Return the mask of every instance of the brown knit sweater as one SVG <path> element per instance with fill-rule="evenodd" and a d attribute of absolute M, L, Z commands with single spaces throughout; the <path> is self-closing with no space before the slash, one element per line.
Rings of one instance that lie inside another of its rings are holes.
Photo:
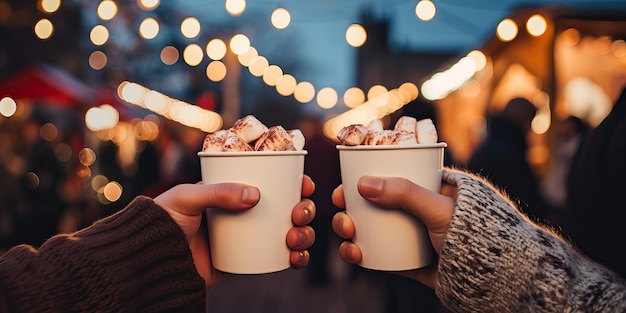
<path fill-rule="evenodd" d="M 446 307 L 456 312 L 626 312 L 626 285 L 619 275 L 596 263 L 590 261 L 573 249 L 571 245 L 546 229 L 536 226 L 520 214 L 511 202 L 486 182 L 472 175 L 452 170 L 444 170 L 444 180 L 458 186 L 458 197 L 453 218 L 440 255 L 436 293 Z"/>
<path fill-rule="evenodd" d="M 206 309 L 206 296 L 204 282 L 196 271 L 188 244 L 181 230 L 168 214 L 146 197 L 137 197 L 123 210 L 114 215 L 99 221 L 85 229 L 70 235 L 58 235 L 49 240 L 37 250 L 25 245 L 14 247 L 0 259 L 0 312 L 202 312 Z"/>

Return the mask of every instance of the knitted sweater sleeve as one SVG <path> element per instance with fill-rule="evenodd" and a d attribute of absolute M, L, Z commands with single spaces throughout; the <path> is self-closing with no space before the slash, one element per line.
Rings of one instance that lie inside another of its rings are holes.
<path fill-rule="evenodd" d="M 454 170 L 444 170 L 444 180 L 457 186 L 458 196 L 453 217 L 441 251 L 437 280 L 436 293 L 446 307 L 455 312 L 626 312 L 626 285 L 620 277 L 608 269 L 590 261 L 572 248 L 573 247 L 545 228 L 537 226 L 523 216 L 508 199 L 487 182 L 468 173 Z"/>
<path fill-rule="evenodd" d="M 203 279 L 197 273 L 188 244 L 183 233 L 175 222 L 149 198 L 141 196 L 135 199 L 123 210 L 76 233 L 52 237 L 37 250 L 30 246 L 23 245 L 15 247 L 0 258 L 0 312 L 8 312 L 201 312 L 205 311 L 206 293 Z"/>

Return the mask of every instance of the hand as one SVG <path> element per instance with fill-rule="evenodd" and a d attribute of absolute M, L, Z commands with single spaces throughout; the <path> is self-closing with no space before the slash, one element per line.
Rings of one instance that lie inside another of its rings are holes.
<path fill-rule="evenodd" d="M 403 178 L 393 177 L 380 177 L 364 176 L 359 179 L 357 188 L 360 194 L 366 199 L 381 206 L 391 208 L 401 208 L 423 221 L 427 228 L 431 242 L 435 250 L 439 254 L 453 214 L 456 197 L 456 187 L 445 183 L 442 185 L 441 194 L 430 191 Z M 349 216 L 344 212 L 339 212 L 333 217 L 332 226 L 336 234 L 345 239 L 351 239 L 355 233 L 355 226 Z M 408 276 L 434 289 L 436 281 L 436 266 L 430 266 L 423 269 L 401 272 L 403 276 Z M 339 250 L 341 258 L 346 262 L 355 264 L 361 261 L 362 256 L 361 251 L 357 245 L 350 241 L 344 241 L 340 246 Z M 339 186 L 333 191 L 332 198 L 333 204 L 340 208 L 345 208 L 343 188 Z"/>
<path fill-rule="evenodd" d="M 233 211 L 239 211 L 248 209 L 254 206 L 260 199 L 260 191 L 255 187 L 242 184 L 229 183 L 205 185 L 200 184 L 181 184 L 174 187 L 154 198 L 154 202 L 166 211 L 182 229 L 189 243 L 198 273 L 203 277 L 208 287 L 213 285 L 217 280 L 219 273 L 211 266 L 207 231 L 200 228 L 205 209 L 209 207 Z M 288 231 L 286 241 L 291 250 L 290 261 L 293 268 L 301 268 L 307 265 L 310 257 L 307 249 L 313 244 L 315 236 L 314 230 L 308 225 L 314 218 L 316 211 L 314 203 L 308 199 L 304 199 L 293 208 L 292 215 L 294 226 Z M 308 197 L 313 193 L 315 186 L 311 178 L 305 175 L 302 186 L 302 197 Z"/>

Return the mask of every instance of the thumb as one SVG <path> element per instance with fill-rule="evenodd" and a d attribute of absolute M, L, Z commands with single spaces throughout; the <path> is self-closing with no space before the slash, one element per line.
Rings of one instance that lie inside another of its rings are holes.
<path fill-rule="evenodd" d="M 199 183 L 197 184 L 181 184 L 174 187 L 165 192 L 154 199 L 157 204 L 169 211 L 175 211 L 180 214 L 191 216 L 202 215 L 205 209 L 210 207 L 236 211 L 247 209 L 255 205 L 260 200 L 260 193 L 257 187 L 236 183 L 204 184 Z"/>
<path fill-rule="evenodd" d="M 381 206 L 389 208 L 400 208 L 415 216 L 423 222 L 428 229 L 434 248 L 439 251 L 453 214 L 454 208 L 454 199 L 429 190 L 422 187 L 404 178 L 392 177 L 384 177 L 362 176 L 359 181 L 358 189 L 361 195 L 368 200 Z"/>

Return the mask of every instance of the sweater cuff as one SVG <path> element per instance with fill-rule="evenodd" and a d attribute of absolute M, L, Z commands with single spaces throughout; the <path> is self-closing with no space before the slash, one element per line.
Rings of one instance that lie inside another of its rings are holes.
<path fill-rule="evenodd" d="M 189 245 L 180 227 L 172 220 L 170 216 L 149 198 L 141 196 L 135 199 L 123 210 L 71 235 L 61 235 L 53 237 L 43 245 L 35 256 L 25 250 L 16 252 L 15 263 L 23 264 L 20 270 L 27 272 L 36 268 L 36 273 L 29 273 L 35 282 L 38 277 L 46 282 L 46 286 L 39 292 L 46 293 L 45 298 L 54 299 L 53 307 L 64 308 L 98 308 L 104 311 L 130 312 L 167 311 L 203 312 L 206 307 L 206 292 L 204 280 L 199 276 L 195 267 Z"/>
<path fill-rule="evenodd" d="M 533 277 L 538 271 L 533 267 L 550 264 L 557 267 L 563 265 L 558 258 L 542 255 L 546 248 L 556 250 L 558 256 L 566 248 L 564 244 L 544 231 L 535 227 L 530 221 L 521 214 L 509 200 L 489 183 L 468 173 L 447 169 L 443 174 L 444 180 L 457 186 L 457 199 L 453 216 L 441 252 L 437 277 L 436 293 L 445 305 L 455 311 L 461 310 L 498 312 L 523 311 L 530 306 L 530 302 L 547 300 L 533 298 L 544 295 L 528 294 L 532 290 L 531 286 L 541 288 L 541 277 Z M 555 271 L 554 275 L 567 275 L 566 268 Z"/>

